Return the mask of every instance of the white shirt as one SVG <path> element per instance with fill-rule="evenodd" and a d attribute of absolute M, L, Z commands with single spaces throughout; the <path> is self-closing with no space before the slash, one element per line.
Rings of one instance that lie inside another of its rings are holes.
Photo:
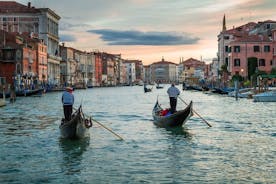
<path fill-rule="evenodd" d="M 172 87 L 168 88 L 167 92 L 169 96 L 169 97 L 173 97 L 177 98 L 177 97 L 180 93 L 179 89 L 174 86 L 170 86 Z"/>

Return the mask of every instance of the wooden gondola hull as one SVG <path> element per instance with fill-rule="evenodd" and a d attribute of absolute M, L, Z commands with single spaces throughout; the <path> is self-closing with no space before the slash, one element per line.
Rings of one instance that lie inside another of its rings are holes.
<path fill-rule="evenodd" d="M 153 118 L 153 123 L 159 127 L 180 127 L 188 120 L 191 115 L 192 117 L 192 100 L 189 105 L 183 110 L 177 112 L 171 115 L 166 117 L 167 116 L 161 116 L 157 115 L 160 113 L 158 111 L 162 110 L 158 103 L 157 105 L 158 106 L 157 109 L 155 104 L 155 107 L 152 112 Z"/>
<path fill-rule="evenodd" d="M 146 93 L 147 92 L 151 92 L 153 90 L 149 88 L 144 88 L 144 92 Z"/>
<path fill-rule="evenodd" d="M 79 139 L 90 136 L 89 135 L 89 127 L 88 129 L 85 125 L 85 118 L 84 118 L 80 109 L 79 109 L 73 114 L 73 118 L 69 121 L 62 120 L 60 127 L 59 125 L 61 136 L 62 138 L 71 139 Z"/>

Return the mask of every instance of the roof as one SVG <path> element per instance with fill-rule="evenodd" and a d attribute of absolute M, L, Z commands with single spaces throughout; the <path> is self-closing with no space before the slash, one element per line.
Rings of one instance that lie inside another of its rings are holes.
<path fill-rule="evenodd" d="M 266 35 L 244 35 L 241 37 L 236 37 L 234 41 L 235 42 L 272 42 L 272 40 Z"/>
<path fill-rule="evenodd" d="M 225 34 L 229 34 L 238 35 L 242 33 L 247 33 L 253 29 L 253 28 L 258 24 L 254 22 L 250 22 L 241 26 L 237 27 L 224 31 L 222 32 Z"/>
<path fill-rule="evenodd" d="M 186 66 L 200 66 L 198 65 L 202 66 L 205 66 L 205 62 L 201 61 L 198 60 L 193 58 L 190 58 L 188 59 L 184 61 L 183 60 L 183 65 Z"/>
<path fill-rule="evenodd" d="M 159 62 L 152 63 L 152 65 L 161 64 L 171 64 L 176 65 L 178 64 L 168 61 L 157 61 Z"/>
<path fill-rule="evenodd" d="M 35 8 L 30 6 L 30 3 L 29 6 L 26 6 L 21 4 L 14 1 L 0 1 L 0 13 L 8 13 L 6 14 L 15 13 L 38 13 L 39 11 L 39 10 Z"/>

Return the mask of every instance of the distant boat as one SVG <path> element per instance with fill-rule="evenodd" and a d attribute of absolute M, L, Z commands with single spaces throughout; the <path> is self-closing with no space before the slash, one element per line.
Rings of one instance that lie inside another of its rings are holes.
<path fill-rule="evenodd" d="M 219 94 L 228 94 L 228 91 L 225 90 L 221 88 L 213 88 L 211 91 L 211 92 Z"/>
<path fill-rule="evenodd" d="M 254 95 L 253 96 L 253 101 L 256 102 L 276 102 L 276 92 L 274 89 L 273 91 L 269 91 L 261 93 Z"/>
<path fill-rule="evenodd" d="M 144 84 L 144 91 L 145 93 L 150 92 L 152 91 L 153 87 L 151 88 L 147 88 L 147 86 L 148 85 Z"/>
<path fill-rule="evenodd" d="M 244 89 L 239 89 L 237 95 L 237 97 L 242 98 L 249 98 L 253 95 L 252 88 L 242 88 Z M 236 97 L 236 92 L 235 90 L 230 92 L 228 94 L 229 97 Z"/>
<path fill-rule="evenodd" d="M 144 91 L 145 93 L 153 91 L 151 90 L 153 89 L 147 88 L 145 86 Z"/>
<path fill-rule="evenodd" d="M 38 95 L 42 95 L 42 94 L 44 90 L 45 89 L 40 88 L 42 89 L 36 89 L 32 90 L 28 89 L 26 90 L 22 90 L 16 91 L 16 96 L 29 96 Z"/>
<path fill-rule="evenodd" d="M 89 128 L 93 126 L 92 125 L 91 119 L 89 120 L 85 119 L 84 115 L 82 111 L 82 107 L 81 106 L 73 113 L 72 118 L 70 121 L 66 121 L 65 119 L 62 119 L 60 126 L 59 125 L 61 136 L 62 138 L 71 139 L 79 139 L 90 136 L 89 135 Z"/>
<path fill-rule="evenodd" d="M 4 92 L 2 93 L 3 95 L 3 99 L 0 99 L 0 107 L 2 107 L 6 105 L 5 96 Z"/>
<path fill-rule="evenodd" d="M 153 119 L 153 123 L 158 126 L 166 128 L 167 127 L 181 127 L 192 115 L 192 100 L 190 103 L 185 109 L 178 111 L 168 116 L 161 116 L 160 113 L 163 110 L 157 101 L 153 109 L 152 113 Z"/>
<path fill-rule="evenodd" d="M 159 84 L 157 84 L 156 89 L 160 89 L 165 88 Z"/>

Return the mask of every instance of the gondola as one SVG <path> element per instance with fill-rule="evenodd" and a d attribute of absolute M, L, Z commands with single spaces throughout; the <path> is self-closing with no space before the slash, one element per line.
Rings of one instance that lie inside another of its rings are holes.
<path fill-rule="evenodd" d="M 156 89 L 161 89 L 165 87 L 159 85 L 158 85 L 157 84 Z"/>
<path fill-rule="evenodd" d="M 87 119 L 86 120 L 82 111 L 82 107 L 81 106 L 73 113 L 72 118 L 70 121 L 66 121 L 65 119 L 62 119 L 60 126 L 59 125 L 61 136 L 62 138 L 71 139 L 79 139 L 90 136 L 89 135 L 89 128 L 92 127 L 92 121 Z"/>
<path fill-rule="evenodd" d="M 38 89 L 30 90 L 31 89 L 24 90 L 20 90 L 16 91 L 16 96 L 29 96 L 38 95 L 42 95 L 42 94 L 44 90 L 45 89 L 40 88 L 42 89 Z"/>
<path fill-rule="evenodd" d="M 182 110 L 175 112 L 175 113 L 168 116 L 161 116 L 160 113 L 163 110 L 157 101 L 154 107 L 152 112 L 153 118 L 153 123 L 159 127 L 169 128 L 170 127 L 180 127 L 193 115 L 192 110 L 192 100 L 190 103 L 184 110 Z"/>
<path fill-rule="evenodd" d="M 147 93 L 147 92 L 151 92 L 153 90 L 150 88 L 144 88 L 144 92 Z"/>

